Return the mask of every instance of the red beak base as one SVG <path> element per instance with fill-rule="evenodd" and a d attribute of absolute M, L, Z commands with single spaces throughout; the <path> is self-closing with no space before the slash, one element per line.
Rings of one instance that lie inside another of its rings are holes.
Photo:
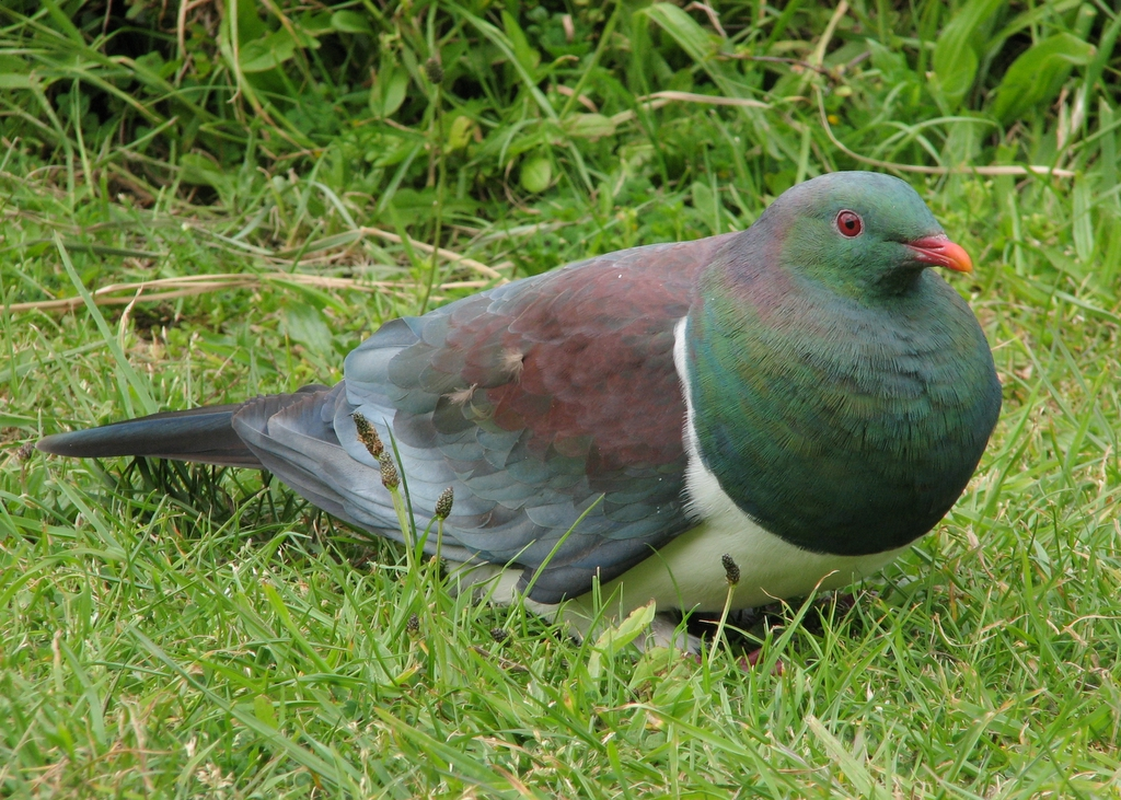
<path fill-rule="evenodd" d="M 925 264 L 945 267 L 952 270 L 965 273 L 973 273 L 973 267 L 971 258 L 963 248 L 949 239 L 944 233 L 920 238 L 906 244 L 914 252 L 917 260 Z"/>

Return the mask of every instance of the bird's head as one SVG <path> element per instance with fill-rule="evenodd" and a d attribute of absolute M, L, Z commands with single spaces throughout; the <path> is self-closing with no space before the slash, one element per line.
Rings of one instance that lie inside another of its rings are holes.
<path fill-rule="evenodd" d="M 906 293 L 927 266 L 942 266 L 959 272 L 972 272 L 972 261 L 964 249 L 950 240 L 918 194 L 906 182 L 890 176 L 866 172 L 839 172 L 822 176 L 790 188 L 771 205 L 758 222 L 779 244 L 778 262 L 789 272 L 820 282 L 841 295 L 862 298 Z"/>

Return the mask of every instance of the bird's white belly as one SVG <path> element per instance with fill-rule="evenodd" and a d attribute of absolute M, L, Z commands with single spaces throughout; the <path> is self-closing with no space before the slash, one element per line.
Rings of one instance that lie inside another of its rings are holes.
<path fill-rule="evenodd" d="M 617 624 L 633 610 L 654 601 L 658 613 L 672 610 L 721 612 L 726 601 L 729 585 L 721 557 L 729 554 L 741 571 L 733 596 L 731 610 L 757 607 L 782 599 L 801 597 L 818 590 L 838 589 L 875 573 L 902 553 L 907 547 L 865 556 L 843 556 L 814 553 L 798 548 L 763 530 L 724 496 L 731 508 L 702 522 L 617 578 L 561 605 L 543 604 L 522 597 L 526 607 L 549 619 L 562 619 L 583 637 L 606 625 Z M 489 569 L 476 567 L 470 581 L 488 581 L 487 597 L 502 604 L 518 599 L 517 585 L 523 574 L 521 569 L 503 569 L 489 564 Z M 653 632 L 657 643 L 668 644 L 673 635 L 673 623 Z"/>
<path fill-rule="evenodd" d="M 844 586 L 876 573 L 908 548 L 861 556 L 842 556 L 809 552 L 790 544 L 760 528 L 724 496 L 730 508 L 702 522 L 620 576 L 565 604 L 564 616 L 586 633 L 587 622 L 600 613 L 608 621 L 618 621 L 636 608 L 654 601 L 659 612 L 671 610 L 720 612 L 726 602 L 729 585 L 722 558 L 729 554 L 739 568 L 741 576 L 732 596 L 731 610 L 757 607 L 782 599 L 806 596 L 816 590 L 827 590 Z M 510 602 L 518 593 L 516 587 L 523 570 L 494 568 L 490 570 L 476 571 L 471 582 L 490 579 L 501 573 L 491 596 L 497 602 Z M 555 618 L 559 606 L 536 603 L 526 598 L 526 606 L 548 618 Z"/>
<path fill-rule="evenodd" d="M 906 547 L 871 555 L 845 556 L 809 552 L 768 533 L 741 511 L 721 489 L 715 478 L 697 462 L 697 469 L 690 469 L 689 486 L 695 509 L 704 521 L 604 587 L 605 598 L 618 588 L 623 606 L 632 608 L 654 599 L 660 609 L 677 608 L 684 610 L 719 611 L 725 604 L 729 586 L 722 557 L 728 554 L 739 568 L 740 578 L 732 597 L 733 610 L 764 605 L 778 599 L 804 596 L 817 589 L 830 589 L 843 586 L 875 573 L 896 558 Z"/>
<path fill-rule="evenodd" d="M 861 556 L 844 556 L 815 553 L 797 547 L 762 529 L 724 494 L 716 480 L 698 461 L 689 476 L 690 494 L 702 522 L 614 580 L 566 604 L 564 617 L 582 630 L 598 612 L 609 620 L 619 620 L 634 609 L 654 601 L 659 612 L 670 610 L 720 612 L 726 603 L 729 585 L 722 557 L 729 554 L 741 571 L 730 605 L 733 610 L 765 605 L 779 599 L 805 596 L 817 589 L 825 590 L 845 586 L 875 573 L 908 548 Z M 529 603 L 538 613 L 555 617 L 556 607 Z"/>

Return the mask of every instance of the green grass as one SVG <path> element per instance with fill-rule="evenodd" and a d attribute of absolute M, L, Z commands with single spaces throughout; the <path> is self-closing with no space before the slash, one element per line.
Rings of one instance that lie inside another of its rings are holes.
<path fill-rule="evenodd" d="M 822 3 L 729 2 L 705 9 L 635 4 L 268 4 L 178 4 L 15 1 L 0 10 L 0 437 L 0 795 L 16 797 L 1039 797 L 1100 797 L 1121 794 L 1121 581 L 1120 530 L 1121 192 L 1118 181 L 1120 18 L 1107 2 Z M 790 606 L 765 633 L 762 665 L 744 670 L 739 651 L 719 648 L 701 660 L 579 643 L 521 609 L 478 606 L 448 594 L 432 564 L 411 565 L 400 548 L 364 541 L 260 474 L 151 463 L 64 461 L 23 449 L 43 434 L 158 410 L 227 401 L 339 379 L 342 356 L 382 322 L 492 285 L 598 252 L 743 228 L 784 188 L 823 171 L 872 166 L 908 176 L 979 267 L 973 278 L 952 278 L 976 310 L 993 346 L 1006 397 L 1002 420 L 972 486 L 943 524 L 846 605 Z"/>

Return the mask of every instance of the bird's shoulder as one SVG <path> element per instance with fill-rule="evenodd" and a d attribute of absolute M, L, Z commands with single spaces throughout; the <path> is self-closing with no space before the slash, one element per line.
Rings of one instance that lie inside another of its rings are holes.
<path fill-rule="evenodd" d="M 682 408 L 672 354 L 675 324 L 689 311 L 698 272 L 737 234 L 728 234 L 690 242 L 649 245 L 598 256 L 465 298 L 420 317 L 406 317 L 387 324 L 348 356 L 345 373 L 348 385 L 373 390 L 390 405 L 407 413 L 428 413 L 449 406 L 468 409 L 504 430 L 527 429 L 540 447 L 587 449 L 593 439 L 599 455 L 620 466 L 631 460 L 674 461 L 680 454 L 679 428 Z M 651 425 L 667 425 L 660 453 L 650 451 Z"/>

